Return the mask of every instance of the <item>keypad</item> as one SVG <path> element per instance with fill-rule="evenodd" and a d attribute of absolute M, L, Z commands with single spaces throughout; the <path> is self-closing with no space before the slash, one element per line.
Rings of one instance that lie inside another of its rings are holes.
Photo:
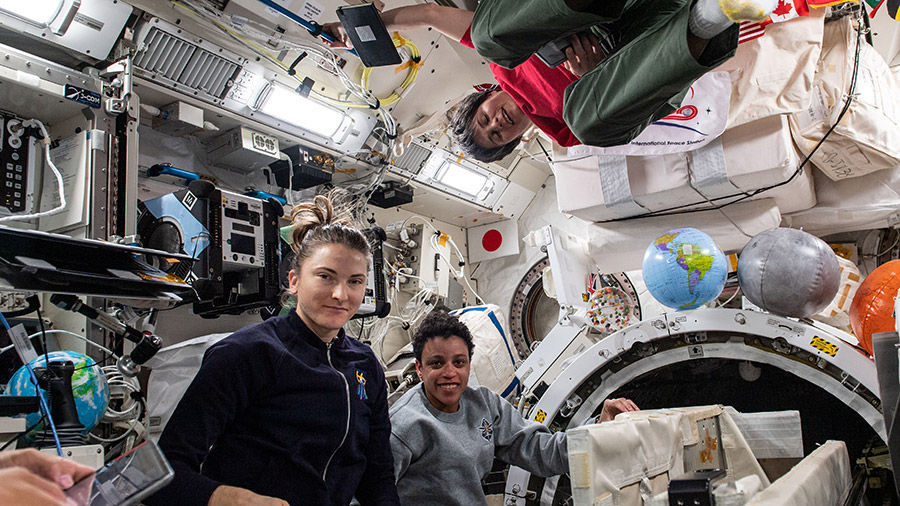
<path fill-rule="evenodd" d="M 8 114 L 0 113 L 0 207 L 5 207 L 9 212 L 18 213 L 29 211 L 26 207 L 26 191 L 30 175 L 27 169 L 28 151 L 31 141 L 26 136 L 20 120 Z"/>

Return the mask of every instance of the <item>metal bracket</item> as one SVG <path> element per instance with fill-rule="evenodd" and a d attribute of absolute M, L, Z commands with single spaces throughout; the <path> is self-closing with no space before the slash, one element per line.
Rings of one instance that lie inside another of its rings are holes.
<path fill-rule="evenodd" d="M 120 114 L 126 112 L 128 101 L 132 95 L 133 87 L 133 55 L 129 53 L 126 57 L 111 65 L 105 69 L 100 73 L 101 77 L 108 78 L 114 76 L 108 87 L 117 92 L 117 96 L 106 99 L 106 109 L 109 114 Z"/>

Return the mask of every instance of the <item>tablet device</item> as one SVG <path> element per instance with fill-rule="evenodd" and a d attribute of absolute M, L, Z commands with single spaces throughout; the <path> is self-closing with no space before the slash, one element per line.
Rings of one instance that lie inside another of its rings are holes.
<path fill-rule="evenodd" d="M 570 38 L 571 33 L 553 40 L 543 46 L 535 53 L 539 59 L 549 67 L 554 68 L 566 62 L 567 58 L 565 50 L 572 45 Z"/>
<path fill-rule="evenodd" d="M 66 496 L 78 506 L 125 506 L 134 504 L 159 490 L 173 479 L 174 473 L 171 467 L 156 444 L 151 441 L 147 441 L 98 470 L 96 473 L 81 480 L 65 491 Z"/>
<path fill-rule="evenodd" d="M 345 6 L 337 8 L 337 15 L 352 42 L 353 47 L 363 64 L 368 67 L 395 65 L 401 63 L 401 58 L 395 47 L 394 43 L 374 5 L 368 3 L 354 6 Z"/>

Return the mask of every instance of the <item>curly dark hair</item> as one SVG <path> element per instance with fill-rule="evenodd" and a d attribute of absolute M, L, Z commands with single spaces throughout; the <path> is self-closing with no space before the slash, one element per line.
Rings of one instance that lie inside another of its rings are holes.
<path fill-rule="evenodd" d="M 474 139 L 474 116 L 478 108 L 493 92 L 498 91 L 495 87 L 487 90 L 472 93 L 461 100 L 450 119 L 450 129 L 455 141 L 466 155 L 482 162 L 491 162 L 502 159 L 511 153 L 519 145 L 520 137 L 500 147 L 490 148 L 479 145 Z"/>
<path fill-rule="evenodd" d="M 421 362 L 423 350 L 425 345 L 429 340 L 440 337 L 445 339 L 454 336 L 461 338 L 467 345 L 470 360 L 475 347 L 470 331 L 466 325 L 461 322 L 457 317 L 443 311 L 436 310 L 428 314 L 418 327 L 413 336 L 412 341 L 414 354 L 417 361 Z"/>

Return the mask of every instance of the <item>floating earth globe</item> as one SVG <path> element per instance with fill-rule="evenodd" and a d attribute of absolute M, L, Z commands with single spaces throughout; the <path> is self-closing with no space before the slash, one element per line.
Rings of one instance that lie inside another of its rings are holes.
<path fill-rule="evenodd" d="M 73 363 L 75 369 L 72 380 L 73 393 L 80 423 L 85 427 L 85 434 L 98 423 L 106 410 L 109 402 L 109 390 L 107 381 L 103 372 L 93 359 L 83 354 L 72 351 L 56 351 L 48 353 L 50 363 L 56 362 L 69 361 Z M 27 368 L 23 365 L 16 372 L 9 381 L 6 395 L 21 396 L 34 396 L 36 391 Z M 45 355 L 41 355 L 30 362 L 33 369 L 46 366 Z M 29 427 L 39 421 L 41 416 L 39 412 L 28 414 L 25 421 Z M 36 433 L 43 430 L 45 422 L 35 428 Z M 49 396 L 46 390 L 42 390 L 49 407 Z"/>
<path fill-rule="evenodd" d="M 656 238 L 648 247 L 645 252 L 642 265 L 644 280 L 652 296 L 662 304 L 671 308 L 683 310 L 696 308 L 715 299 L 723 290 L 727 275 L 727 264 L 725 255 L 710 236 L 696 228 L 681 228 L 670 230 Z"/>
<path fill-rule="evenodd" d="M 782 316 L 801 318 L 809 317 L 821 311 L 835 298 L 840 282 L 840 269 L 835 252 L 822 240 L 801 230 L 786 228 L 774 228 L 759 233 L 750 240 L 740 253 L 737 271 L 739 283 L 743 294 L 752 303 L 767 311 Z"/>

